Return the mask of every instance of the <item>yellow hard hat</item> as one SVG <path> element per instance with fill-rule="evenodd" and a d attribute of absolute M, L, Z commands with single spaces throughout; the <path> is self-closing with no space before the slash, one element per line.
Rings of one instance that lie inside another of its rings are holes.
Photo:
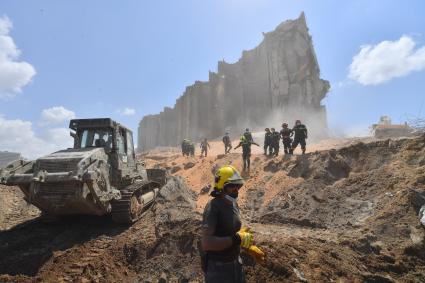
<path fill-rule="evenodd" d="M 225 165 L 218 169 L 215 174 L 215 178 L 214 189 L 219 191 L 221 192 L 226 185 L 229 184 L 234 184 L 242 186 L 244 182 L 242 178 L 236 168 L 230 165 Z"/>

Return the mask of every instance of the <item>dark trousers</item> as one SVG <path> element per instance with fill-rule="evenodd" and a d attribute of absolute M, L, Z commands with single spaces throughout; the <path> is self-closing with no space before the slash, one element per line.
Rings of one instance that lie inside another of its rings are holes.
<path fill-rule="evenodd" d="M 282 140 L 285 154 L 287 154 L 291 152 L 291 145 L 292 141 L 291 138 L 286 138 Z"/>
<path fill-rule="evenodd" d="M 207 155 L 207 150 L 208 152 L 207 148 L 201 148 L 201 156 L 205 154 L 205 158 Z"/>
<path fill-rule="evenodd" d="M 225 154 L 229 153 L 232 148 L 232 145 L 230 144 L 225 144 Z"/>
<path fill-rule="evenodd" d="M 299 143 L 301 146 L 301 148 L 304 155 L 306 148 L 306 142 L 304 138 L 295 138 L 292 144 L 292 153 L 298 145 Z"/>
<path fill-rule="evenodd" d="M 272 144 L 273 150 L 273 155 L 278 156 L 280 147 L 279 144 L 279 142 L 276 142 Z"/>
<path fill-rule="evenodd" d="M 242 263 L 241 259 L 230 262 L 226 263 L 221 262 L 217 262 L 209 260 L 207 268 L 205 275 L 205 283 L 245 283 L 245 275 L 243 270 Z"/>
<path fill-rule="evenodd" d="M 249 171 L 250 167 L 250 162 L 251 152 L 244 152 L 242 153 L 243 163 L 243 168 L 244 170 L 248 169 Z"/>

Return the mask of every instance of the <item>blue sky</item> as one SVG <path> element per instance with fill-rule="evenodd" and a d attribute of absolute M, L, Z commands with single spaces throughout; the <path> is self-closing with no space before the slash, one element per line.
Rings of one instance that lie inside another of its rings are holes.
<path fill-rule="evenodd" d="M 228 0 L 206 1 L 192 0 L 170 1 L 59 1 L 55 0 L 33 1 L 1 0 L 0 17 L 7 17 L 13 25 L 7 33 L 21 53 L 12 60 L 30 64 L 35 72 L 28 84 L 21 80 L 21 92 L 4 89 L 0 99 L 0 140 L 4 140 L 8 132 L 16 130 L 16 142 L 0 142 L 0 150 L 18 150 L 27 155 L 41 154 L 70 141 L 59 138 L 67 126 L 64 118 L 77 117 L 113 117 L 136 131 L 138 122 L 144 115 L 158 113 L 165 106 L 172 106 L 187 86 L 198 80 L 208 80 L 208 70 L 216 71 L 218 59 L 233 63 L 239 59 L 243 50 L 252 49 L 262 41 L 262 32 L 271 31 L 284 20 L 296 18 L 305 11 L 323 77 L 331 82 L 333 88 L 324 102 L 327 107 L 329 124 L 335 132 L 355 132 L 378 120 L 381 114 L 390 115 L 396 123 L 404 120 L 407 115 L 425 115 L 425 71 L 415 63 L 409 68 L 403 60 L 393 63 L 401 65 L 399 75 L 390 76 L 386 82 L 376 83 L 377 78 L 365 78 L 361 84 L 362 72 L 372 71 L 372 77 L 382 69 L 368 65 L 376 57 L 373 52 L 360 59 L 356 77 L 349 79 L 349 68 L 362 46 L 370 45 L 371 50 L 383 41 L 398 42 L 404 34 L 415 44 L 412 54 L 425 45 L 425 1 L 338 1 Z M 34 144 L 42 145 L 44 141 L 50 141 L 51 145 L 31 153 L 21 149 L 19 142 L 27 138 L 35 140 Z M 410 58 L 420 63 L 422 52 Z M 49 119 L 55 114 L 62 115 L 62 119 Z M 0 92 L 3 78 L 0 72 Z M 24 129 L 30 132 L 26 137 Z"/>

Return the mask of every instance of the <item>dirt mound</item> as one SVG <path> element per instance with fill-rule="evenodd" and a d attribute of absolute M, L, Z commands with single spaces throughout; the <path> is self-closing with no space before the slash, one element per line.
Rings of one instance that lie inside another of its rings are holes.
<path fill-rule="evenodd" d="M 142 282 L 158 282 L 161 278 L 167 282 L 175 280 L 175 282 L 188 282 L 192 280 L 200 279 L 201 270 L 200 269 L 198 246 L 199 240 L 200 214 L 195 211 L 196 203 L 196 195 L 184 182 L 180 177 L 171 177 L 168 181 L 167 185 L 162 188 L 155 207 L 153 211 L 155 240 L 148 243 L 136 241 L 125 244 L 126 253 L 129 254 L 127 262 L 135 269 L 138 279 Z"/>
<path fill-rule="evenodd" d="M 254 229 L 256 242 L 268 254 L 263 264 L 256 264 L 244 254 L 248 282 L 425 282 L 425 229 L 419 224 L 418 211 L 425 200 L 420 197 L 425 191 L 425 136 L 416 138 L 367 142 L 350 141 L 346 147 L 311 152 L 303 156 L 282 156 L 269 158 L 260 154 L 252 156 L 252 170 L 243 174 L 245 181 L 239 200 L 244 224 Z M 225 163 L 241 168 L 241 153 L 203 157 L 179 157 L 174 150 L 167 149 L 162 156 L 160 150 L 145 154 L 144 160 L 149 167 L 161 166 L 169 168 L 173 176 L 159 194 L 155 207 L 140 221 L 129 227 L 115 225 L 108 217 L 71 217 L 54 224 L 43 223 L 38 219 L 27 221 L 28 215 L 21 219 L 20 224 L 0 233 L 0 254 L 7 255 L 0 257 L 0 281 L 21 282 L 46 281 L 54 282 L 202 282 L 199 258 L 199 229 L 203 207 L 210 198 L 208 191 L 214 170 Z"/>
<path fill-rule="evenodd" d="M 384 140 L 369 142 L 352 142 L 346 147 L 308 153 L 304 156 L 286 156 L 270 159 L 261 155 L 254 155 L 252 159 L 253 165 L 251 172 L 244 174 L 246 180 L 245 189 L 241 191 L 240 203 L 243 213 L 244 221 L 255 227 L 257 238 L 272 256 L 263 265 L 249 266 L 247 270 L 251 282 L 297 281 L 303 278 L 314 281 L 328 281 L 343 278 L 348 281 L 387 282 L 402 280 L 420 281 L 424 264 L 421 249 L 424 243 L 423 228 L 419 225 L 416 208 L 411 205 L 411 188 L 425 189 L 423 178 L 425 174 L 425 137 L 410 139 Z M 183 176 L 198 194 L 198 210 L 201 211 L 205 203 L 209 198 L 204 189 L 211 181 L 211 171 L 224 164 L 232 164 L 240 168 L 240 156 L 233 154 L 199 159 L 195 166 L 183 172 L 175 173 Z M 303 250 L 309 255 L 287 252 L 292 249 Z M 276 249 L 284 251 L 279 255 Z"/>
<path fill-rule="evenodd" d="M 157 282 L 161 278 L 180 280 L 195 280 L 202 272 L 195 267 L 199 265 L 198 247 L 200 215 L 194 211 L 195 205 L 194 194 L 179 177 L 171 177 L 166 186 L 161 190 L 156 206 L 140 221 L 130 227 L 115 225 L 108 217 L 67 217 L 56 223 L 44 223 L 39 219 L 21 224 L 9 230 L 0 232 L 0 253 L 4 255 L 0 259 L 0 275 L 0 282 L 30 282 L 39 280 L 45 282 L 126 282 L 130 281 Z"/>
<path fill-rule="evenodd" d="M 418 176 L 422 176 L 425 153 L 425 143 L 419 139 L 414 140 L 382 141 L 366 144 L 360 143 L 337 151 L 333 150 L 313 153 L 277 163 L 274 168 L 285 171 L 288 176 L 305 179 L 302 183 L 290 186 L 280 193 L 267 205 L 263 209 L 264 213 L 259 217 L 259 222 L 268 222 L 295 223 L 294 219 L 304 225 L 315 227 L 322 227 L 357 226 L 371 220 L 376 212 L 390 206 L 394 209 L 398 206 L 408 206 L 407 200 L 401 199 L 404 195 L 409 194 L 409 188 L 416 186 Z M 264 169 L 271 167 L 268 163 Z"/>

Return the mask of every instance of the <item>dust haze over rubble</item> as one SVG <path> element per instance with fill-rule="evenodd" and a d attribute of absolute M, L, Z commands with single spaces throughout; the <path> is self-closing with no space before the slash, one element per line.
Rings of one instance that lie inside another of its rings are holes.
<path fill-rule="evenodd" d="M 291 121 L 287 124 L 292 125 L 297 118 L 313 126 L 310 130 L 310 137 L 319 139 L 327 136 L 327 127 L 326 108 L 321 103 L 330 87 L 329 82 L 320 78 L 320 68 L 318 64 L 311 37 L 309 33 L 304 12 L 297 19 L 285 21 L 278 26 L 274 31 L 263 33 L 264 38 L 258 47 L 248 51 L 243 51 L 241 59 L 233 64 L 222 61 L 218 63 L 218 73 L 210 72 L 208 82 L 197 81 L 194 85 L 187 87 L 185 92 L 177 101 L 173 109 L 167 107 L 160 114 L 146 116 L 139 122 L 138 137 L 138 150 L 142 151 L 150 149 L 156 146 L 177 146 L 185 137 L 198 142 L 202 138 L 216 138 L 222 135 L 226 129 L 234 134 L 247 127 L 257 130 L 266 127 L 270 121 L 279 126 L 283 120 Z"/>
<path fill-rule="evenodd" d="M 308 139 L 309 143 L 316 142 L 329 138 L 335 138 L 350 137 L 354 137 L 357 135 L 351 135 L 347 133 L 338 135 L 333 131 L 329 130 L 327 123 L 324 124 L 322 120 L 318 119 L 316 114 L 311 112 L 307 109 L 289 106 L 287 111 L 279 111 L 275 110 L 270 113 L 265 115 L 264 119 L 264 127 L 262 128 L 256 128 L 261 133 L 261 137 L 260 141 L 262 141 L 264 134 L 264 128 L 265 127 L 269 128 L 274 127 L 276 131 L 280 131 L 282 123 L 287 123 L 289 128 L 293 128 L 295 124 L 295 120 L 301 120 L 302 123 L 305 124 L 308 130 Z M 242 129 L 238 131 L 239 133 Z"/>

